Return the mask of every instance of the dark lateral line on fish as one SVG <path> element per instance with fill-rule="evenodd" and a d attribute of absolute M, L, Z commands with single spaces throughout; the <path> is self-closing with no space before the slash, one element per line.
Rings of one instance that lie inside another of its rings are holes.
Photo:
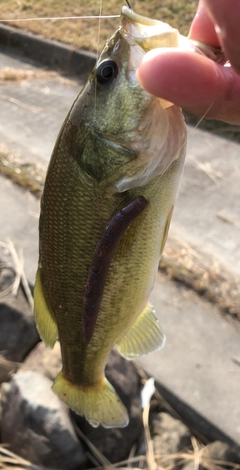
<path fill-rule="evenodd" d="M 106 280 L 110 264 L 112 260 L 114 252 L 120 240 L 130 225 L 143 211 L 148 206 L 148 201 L 142 196 L 137 196 L 136 198 L 123 208 L 111 218 L 97 243 L 93 258 L 92 264 L 89 270 L 85 293 L 83 300 L 83 340 L 85 344 L 89 343 L 93 335 L 97 319 Z"/>

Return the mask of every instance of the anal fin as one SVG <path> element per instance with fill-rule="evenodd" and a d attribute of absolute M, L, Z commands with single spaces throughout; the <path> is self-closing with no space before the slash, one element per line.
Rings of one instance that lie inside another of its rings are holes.
<path fill-rule="evenodd" d="M 154 310 L 152 305 L 149 302 L 147 306 L 142 313 L 137 319 L 131 328 L 125 336 L 121 340 L 117 345 L 121 355 L 130 360 L 149 353 L 150 352 L 160 349 L 164 346 L 165 340 L 165 336 L 161 329 L 157 319 L 154 314 Z"/>
<path fill-rule="evenodd" d="M 49 309 L 45 300 L 40 278 L 39 269 L 36 275 L 36 280 L 34 290 L 34 309 L 35 319 L 40 336 L 43 340 L 47 347 L 52 349 L 58 337 L 58 331 L 57 324 L 54 318 Z"/>

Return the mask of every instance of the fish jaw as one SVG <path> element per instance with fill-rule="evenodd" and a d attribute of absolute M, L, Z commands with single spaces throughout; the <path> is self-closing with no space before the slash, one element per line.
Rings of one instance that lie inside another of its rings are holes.
<path fill-rule="evenodd" d="M 156 48 L 170 48 L 172 47 L 177 48 L 182 47 L 183 43 L 182 37 L 179 33 L 177 29 L 173 28 L 168 24 L 164 22 L 142 16 L 137 14 L 127 7 L 123 5 L 121 19 L 122 28 L 126 35 L 134 39 L 135 43 L 139 45 L 146 52 L 150 51 Z M 174 104 L 170 102 L 160 98 L 161 106 L 166 109 Z M 185 40 L 184 44 L 186 44 Z"/>
<path fill-rule="evenodd" d="M 137 43 L 147 52 L 155 48 L 166 47 L 179 47 L 180 40 L 180 36 L 178 30 L 172 27 L 168 24 L 159 20 L 153 19 L 137 14 L 132 10 L 126 6 L 122 6 L 121 22 L 122 28 L 125 34 L 132 38 Z"/>

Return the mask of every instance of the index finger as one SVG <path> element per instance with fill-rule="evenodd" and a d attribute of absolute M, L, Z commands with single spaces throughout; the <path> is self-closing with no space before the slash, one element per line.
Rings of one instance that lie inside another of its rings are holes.
<path fill-rule="evenodd" d="M 197 39 L 212 45 L 218 45 L 220 44 L 224 51 L 226 57 L 231 63 L 236 72 L 240 74 L 240 56 L 239 52 L 240 46 L 240 0 L 201 0 L 198 12 L 193 22 L 190 32 L 190 37 L 193 39 Z M 218 40 L 219 44 L 214 44 L 214 40 Z"/>
<path fill-rule="evenodd" d="M 216 32 L 214 23 L 206 9 L 205 5 L 202 0 L 200 0 L 197 12 L 193 20 L 189 33 L 189 39 L 192 39 L 203 42 L 211 46 L 215 47 L 219 47 L 220 45 L 219 39 Z"/>

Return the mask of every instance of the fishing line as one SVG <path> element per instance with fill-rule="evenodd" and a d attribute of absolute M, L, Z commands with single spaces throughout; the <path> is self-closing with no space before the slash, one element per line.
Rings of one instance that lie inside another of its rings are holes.
<path fill-rule="evenodd" d="M 97 42 L 97 59 L 99 56 L 99 50 L 100 36 L 101 26 L 102 10 L 102 4 L 103 0 L 100 0 L 99 3 L 99 12 L 98 25 Z"/>
<path fill-rule="evenodd" d="M 43 17 L 35 18 L 37 17 L 31 18 L 11 19 L 1 19 L 0 22 L 7 22 L 5 23 L 14 22 L 33 21 L 45 21 L 49 20 L 50 21 L 60 20 L 73 19 L 71 20 L 78 19 L 97 19 L 102 20 L 100 19 L 115 18 L 120 18 L 121 15 L 97 15 L 93 16 L 87 15 L 85 16 L 75 16 L 55 17 Z"/>
<path fill-rule="evenodd" d="M 72 16 L 50 17 L 33 17 L 29 18 L 11 19 L 0 19 L 0 23 L 13 23 L 20 22 L 47 21 L 68 20 L 91 19 L 97 19 L 98 21 L 98 29 L 96 47 L 97 45 L 97 59 L 99 56 L 100 34 L 101 30 L 101 19 L 120 18 L 121 15 L 102 15 L 102 12 L 103 0 L 99 0 L 99 15 L 92 15 Z M 94 117 L 96 114 L 96 87 L 95 90 L 95 96 Z M 129 3 L 128 0 L 127 1 L 128 6 L 129 4 L 129 8 L 131 8 Z"/>
<path fill-rule="evenodd" d="M 212 102 L 207 109 L 203 115 L 203 116 L 200 117 L 199 120 L 196 125 L 195 125 L 193 129 L 195 130 L 197 127 L 198 129 L 198 127 L 205 118 L 212 107 L 214 103 Z"/>
<path fill-rule="evenodd" d="M 126 2 L 130 10 L 132 10 L 131 4 L 130 4 L 129 0 L 126 0 Z"/>
<path fill-rule="evenodd" d="M 98 26 L 97 41 L 96 46 L 97 44 L 97 51 L 96 49 L 97 57 L 97 61 L 99 57 L 99 52 L 100 36 L 101 26 L 102 8 L 103 0 L 100 0 L 99 3 L 99 13 Z M 94 97 L 94 121 L 96 120 L 96 116 L 97 98 L 97 83 L 95 80 Z"/>

